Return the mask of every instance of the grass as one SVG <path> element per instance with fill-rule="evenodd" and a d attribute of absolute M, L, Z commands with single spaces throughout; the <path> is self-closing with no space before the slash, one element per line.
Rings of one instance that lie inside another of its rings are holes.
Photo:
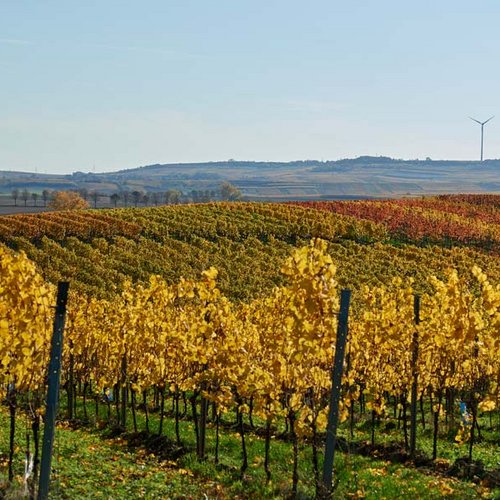
<path fill-rule="evenodd" d="M 482 438 L 473 445 L 473 460 L 480 460 L 486 468 L 491 470 L 500 467 L 499 445 L 500 441 L 500 425 L 490 427 L 488 416 L 484 415 L 479 420 Z M 452 463 L 458 459 L 468 456 L 469 442 L 461 443 L 454 442 L 457 431 L 454 427 L 447 432 L 445 423 L 440 421 L 440 435 L 437 445 L 437 454 L 439 460 Z M 382 419 L 381 424 L 376 427 L 375 438 L 375 444 L 388 445 L 397 441 L 403 443 L 404 439 L 403 430 L 392 429 L 391 425 L 394 421 L 392 418 Z M 417 427 L 417 449 L 428 457 L 432 457 L 433 439 L 433 430 L 431 422 L 427 422 L 426 429 L 422 430 L 419 420 Z M 357 442 L 370 439 L 370 423 L 366 421 L 360 425 L 354 428 L 353 442 Z M 348 428 L 344 425 L 340 429 L 339 435 L 349 440 Z M 384 424 L 389 424 L 387 429 Z"/>
<path fill-rule="evenodd" d="M 114 441 L 103 439 L 102 433 L 92 432 L 87 429 L 72 429 L 62 423 L 58 428 L 54 445 L 53 470 L 50 498 L 66 499 L 115 498 L 176 498 L 178 491 L 194 498 L 200 498 L 207 487 L 200 481 L 195 481 L 191 474 L 184 474 L 167 462 L 161 462 L 146 453 L 127 450 L 119 439 Z M 18 444 L 15 463 L 16 477 L 20 478 L 24 469 L 24 457 L 25 429 L 23 425 L 17 432 L 16 440 Z M 0 444 L 2 452 L 8 448 L 8 433 L 3 431 L 0 435 Z M 1 454 L 2 459 L 0 468 L 2 479 L 7 478 L 5 453 Z M 7 416 L 3 411 L 0 415 L 0 423 L 2 431 L 8 430 Z M 13 489 L 20 492 L 23 488 L 19 479 Z"/>
<path fill-rule="evenodd" d="M 220 437 L 220 464 L 214 464 L 215 431 L 210 423 L 207 432 L 207 460 L 200 462 L 196 457 L 194 435 L 191 421 L 185 420 L 180 421 L 180 432 L 185 451 L 181 456 L 160 459 L 155 452 L 134 444 L 131 422 L 127 433 L 115 437 L 102 422 L 96 422 L 89 404 L 89 424 L 75 427 L 60 421 L 56 435 L 53 463 L 54 471 L 50 498 L 73 499 L 107 498 L 118 499 L 145 498 L 151 499 L 178 498 L 285 498 L 291 495 L 292 450 L 290 444 L 276 436 L 271 443 L 271 461 L 272 481 L 267 483 L 263 466 L 264 440 L 254 434 L 247 434 L 249 466 L 244 476 L 240 478 L 241 455 L 240 436 L 228 421 Z M 492 491 L 481 485 L 448 477 L 423 469 L 385 459 L 338 452 L 336 456 L 336 498 L 402 499 L 465 498 L 497 498 L 500 491 Z M 310 446 L 303 445 L 300 450 L 299 467 L 299 498 L 314 498 L 314 484 Z M 8 443 L 8 414 L 3 409 L 0 413 L 0 474 L 5 486 Z M 17 479 L 23 474 L 26 424 L 18 417 L 16 439 L 17 449 L 15 465 Z M 498 447 L 487 440 L 475 446 L 475 457 L 480 456 L 488 466 L 498 466 Z M 440 456 L 450 460 L 465 455 L 465 450 L 456 445 L 440 441 Z M 402 436 L 395 430 L 384 432 L 380 429 L 376 435 L 377 442 L 389 442 Z M 164 435 L 173 442 L 175 436 L 173 419 L 165 418 Z M 368 439 L 369 431 L 358 425 L 355 430 L 355 440 Z M 159 421 L 158 414 L 154 413 L 150 415 L 150 431 L 157 432 Z M 419 447 L 426 449 L 429 445 L 429 436 L 419 435 Z M 144 414 L 138 412 L 138 429 L 145 429 Z M 11 491 L 22 490 L 22 481 L 18 479 Z M 346 435 L 347 429 L 342 427 L 341 434 Z"/>

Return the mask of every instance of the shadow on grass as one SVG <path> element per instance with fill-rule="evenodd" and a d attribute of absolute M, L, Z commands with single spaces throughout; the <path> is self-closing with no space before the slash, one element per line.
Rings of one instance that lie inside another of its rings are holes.
<path fill-rule="evenodd" d="M 484 463 L 480 460 L 474 460 L 470 461 L 468 457 L 459 458 L 452 464 L 439 460 L 434 460 L 422 452 L 417 451 L 414 457 L 411 457 L 409 453 L 403 445 L 398 442 L 378 444 L 372 444 L 365 441 L 349 442 L 344 438 L 338 438 L 336 448 L 342 452 L 385 460 L 397 464 L 411 465 L 423 472 L 431 473 L 463 480 L 469 480 L 475 483 L 491 488 L 500 488 L 500 468 L 489 470 L 485 468 Z"/>
<path fill-rule="evenodd" d="M 188 447 L 180 446 L 174 441 L 165 436 L 145 431 L 133 432 L 124 432 L 118 427 L 111 427 L 102 434 L 104 438 L 112 439 L 119 437 L 124 441 L 129 451 L 134 451 L 138 449 L 144 449 L 147 453 L 152 454 L 160 460 L 169 460 L 173 461 L 177 460 L 191 451 Z"/>

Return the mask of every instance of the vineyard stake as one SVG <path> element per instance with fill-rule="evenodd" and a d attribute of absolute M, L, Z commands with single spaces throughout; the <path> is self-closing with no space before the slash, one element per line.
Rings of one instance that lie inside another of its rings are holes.
<path fill-rule="evenodd" d="M 341 392 L 342 372 L 343 370 L 345 347 L 347 339 L 349 307 L 351 294 L 351 290 L 347 289 L 341 290 L 340 309 L 338 320 L 334 363 L 332 373 L 332 386 L 326 438 L 325 455 L 323 469 L 323 492 L 325 497 L 330 496 L 332 489 L 334 456 L 339 415 L 339 407 Z"/>
<path fill-rule="evenodd" d="M 124 354 L 121 361 L 120 375 L 121 379 L 121 398 L 120 405 L 121 403 L 120 412 L 120 417 L 119 421 L 121 430 L 126 431 L 127 425 L 127 409 L 128 395 L 127 372 L 127 358 Z"/>
<path fill-rule="evenodd" d="M 58 289 L 50 358 L 48 374 L 48 387 L 46 405 L 45 422 L 39 483 L 38 500 L 46 500 L 48 497 L 52 456 L 59 391 L 63 336 L 67 301 L 69 286 L 69 282 L 58 282 Z"/>
<path fill-rule="evenodd" d="M 73 420 L 74 416 L 74 408 L 75 404 L 74 400 L 75 396 L 74 367 L 74 356 L 72 352 L 71 352 L 73 348 L 72 341 L 70 341 L 69 346 L 70 350 L 69 359 L 69 365 L 67 387 L 67 416 L 68 420 Z"/>
<path fill-rule="evenodd" d="M 411 398 L 411 415 L 410 438 L 410 457 L 414 457 L 416 446 L 417 409 L 417 398 L 418 376 L 417 367 L 419 343 L 418 334 L 418 326 L 420 323 L 420 295 L 414 295 L 414 320 L 416 327 L 413 332 L 412 347 L 412 375 Z"/>

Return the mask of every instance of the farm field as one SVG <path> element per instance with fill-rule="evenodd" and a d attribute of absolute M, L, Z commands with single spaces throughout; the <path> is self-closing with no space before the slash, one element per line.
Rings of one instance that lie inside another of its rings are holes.
<path fill-rule="evenodd" d="M 199 163 L 159 164 L 106 173 L 78 172 L 65 175 L 4 171 L 0 171 L 0 205 L 10 202 L 3 197 L 16 188 L 40 193 L 44 190 L 85 190 L 109 195 L 114 192 L 141 190 L 153 192 L 177 189 L 187 194 L 194 190 L 215 190 L 224 180 L 234 184 L 241 190 L 245 199 L 253 201 L 269 201 L 347 199 L 414 196 L 457 192 L 461 190 L 477 193 L 500 193 L 499 160 L 468 161 L 399 160 L 386 157 L 361 156 L 357 158 L 329 161 L 257 162 L 235 160 Z"/>
<path fill-rule="evenodd" d="M 283 204 L 229 203 L 0 216 L 2 250 L 1 285 L 4 298 L 0 328 L 1 387 L 6 409 L 0 413 L 3 473 L 19 479 L 25 445 L 19 433 L 40 424 L 56 282 L 71 281 L 62 376 L 61 449 L 58 477 L 60 498 L 87 498 L 96 480 L 86 471 L 81 482 L 74 482 L 75 462 L 91 460 L 93 448 L 102 453 L 102 474 L 112 476 L 120 498 L 200 497 L 315 497 L 320 474 L 341 288 L 352 289 L 349 336 L 340 407 L 339 452 L 336 457 L 337 494 L 342 498 L 494 498 L 499 492 L 498 442 L 500 435 L 498 406 L 500 367 L 500 195 L 463 195 L 407 200 Z M 17 422 L 17 451 L 9 458 L 9 422 Z M 409 422 L 412 384 L 417 388 L 418 422 Z M 415 294 L 421 296 L 421 318 L 415 323 Z M 410 456 L 409 435 L 416 432 L 417 451 Z M 137 453 L 143 458 L 146 473 L 137 470 Z M 119 462 L 121 474 L 109 467 L 108 461 Z"/>
<path fill-rule="evenodd" d="M 155 208 L 106 210 L 78 212 L 31 214 L 0 217 L 0 240 L 15 250 L 22 250 L 36 263 L 47 280 L 55 283 L 62 278 L 72 280 L 72 288 L 101 297 L 114 294 L 128 278 L 135 282 L 147 282 L 151 274 L 158 274 L 171 284 L 177 283 L 181 277 L 194 279 L 211 266 L 218 268 L 218 286 L 230 299 L 241 300 L 267 295 L 271 288 L 285 281 L 279 270 L 293 249 L 308 244 L 312 238 L 320 238 L 328 242 L 328 251 L 337 266 L 337 277 L 340 286 L 359 289 L 361 285 L 390 285 L 393 277 L 414 278 L 417 291 L 428 290 L 427 276 L 431 274 L 444 278 L 448 268 L 456 268 L 460 274 L 470 277 L 474 264 L 486 270 L 495 283 L 500 275 L 498 223 L 488 222 L 478 225 L 471 216 L 459 226 L 451 224 L 428 235 L 401 234 L 385 224 L 351 216 L 279 204 L 216 203 L 205 205 L 168 206 Z M 473 233 L 474 240 L 459 232 L 460 228 Z M 436 228 L 435 222 L 427 227 Z"/>

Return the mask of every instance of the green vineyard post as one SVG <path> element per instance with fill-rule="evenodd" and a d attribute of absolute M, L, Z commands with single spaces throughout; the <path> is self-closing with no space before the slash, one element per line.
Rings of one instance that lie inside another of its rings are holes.
<path fill-rule="evenodd" d="M 413 459 L 415 453 L 416 447 L 417 410 L 417 398 L 418 376 L 417 366 L 419 345 L 418 332 L 418 326 L 420 323 L 420 295 L 414 295 L 414 320 L 416 328 L 414 329 L 412 343 L 412 363 L 411 367 L 412 373 L 411 400 L 411 415 L 410 438 L 410 455 Z"/>
<path fill-rule="evenodd" d="M 50 478 L 52 456 L 59 391 L 63 335 L 69 286 L 69 282 L 59 282 L 53 330 L 50 359 L 48 373 L 48 387 L 46 404 L 45 423 L 43 440 L 41 464 L 38 496 L 38 500 L 45 500 L 48 498 Z"/>
<path fill-rule="evenodd" d="M 345 348 L 347 339 L 348 329 L 348 319 L 351 294 L 351 290 L 347 289 L 341 290 L 340 309 L 338 320 L 334 363 L 332 373 L 332 386 L 326 437 L 325 454 L 323 468 L 323 479 L 322 483 L 323 493 L 325 497 L 329 496 L 332 490 L 334 457 L 339 416 L 339 407 L 341 392 L 341 387 Z"/>

